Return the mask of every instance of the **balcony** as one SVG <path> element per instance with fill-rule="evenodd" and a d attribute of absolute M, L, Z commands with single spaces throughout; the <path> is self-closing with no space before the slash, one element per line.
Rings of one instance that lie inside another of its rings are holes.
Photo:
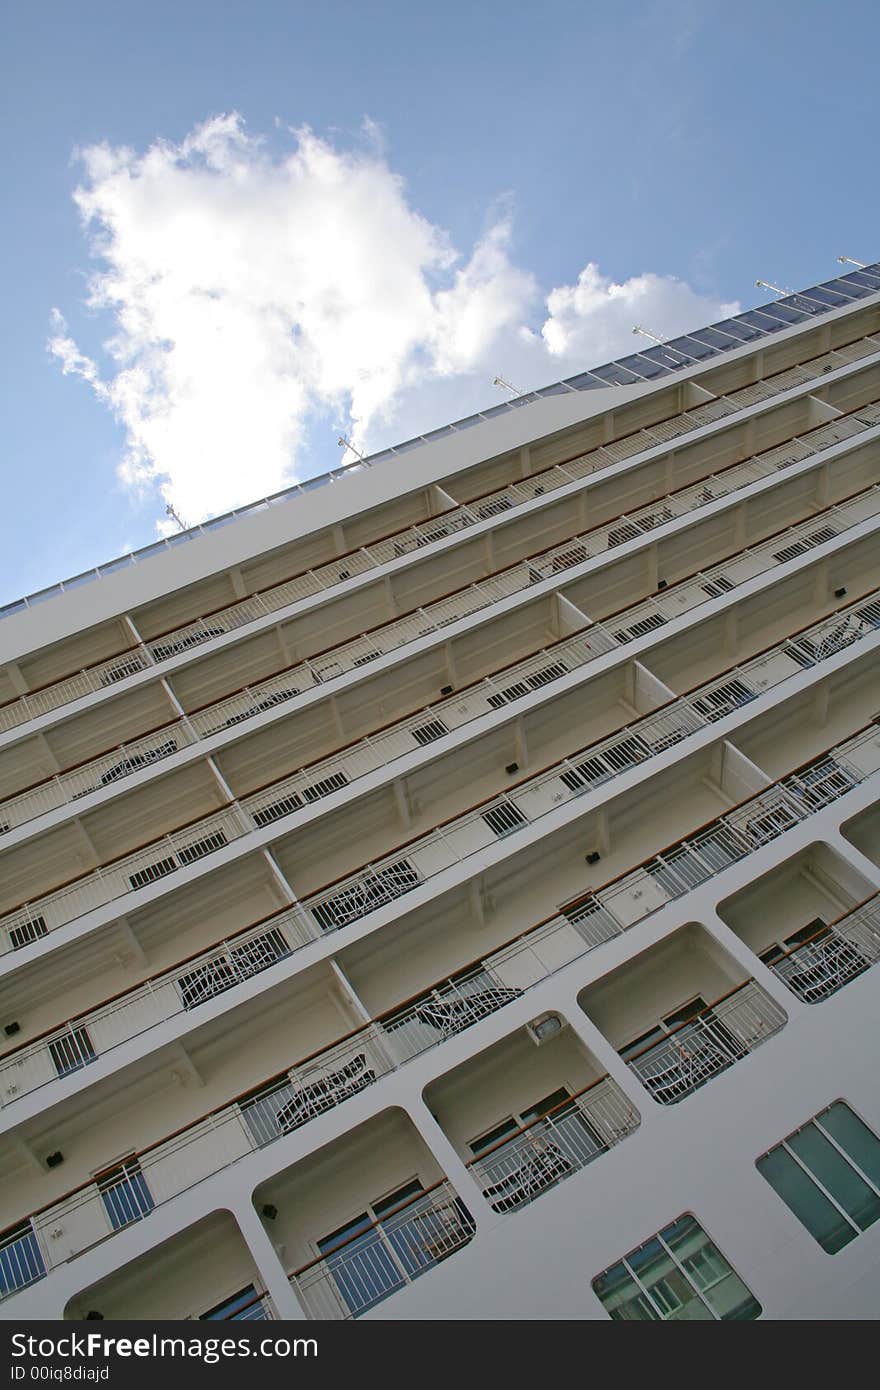
<path fill-rule="evenodd" d="M 125 647 L 107 659 L 45 684 L 0 706 L 0 730 L 10 729 L 86 695 L 103 691 L 185 652 L 201 647 L 284 609 L 302 599 L 385 563 L 391 556 L 381 551 L 375 558 L 363 548 L 354 554 L 331 562 L 316 574 L 312 571 L 143 642 Z M 552 552 L 535 556 L 536 566 L 525 559 L 472 586 L 471 600 L 479 589 L 478 608 L 602 552 L 622 540 L 629 539 L 775 471 L 781 465 L 772 455 L 779 445 L 776 438 L 764 457 L 732 465 L 729 479 L 723 474 L 652 505 L 556 546 Z M 335 675 L 395 646 L 451 621 L 448 599 L 437 599 L 430 589 L 409 624 L 382 622 L 383 591 L 377 586 L 371 610 L 370 588 L 339 601 L 339 618 L 331 618 L 322 610 L 319 621 L 286 619 L 291 643 L 301 649 L 314 647 L 313 637 L 327 632 L 341 623 L 340 631 L 373 628 L 368 641 L 336 639 L 343 643 L 329 667 Z M 844 403 L 852 414 L 822 425 L 805 416 L 798 423 L 808 437 L 806 443 L 797 435 L 793 448 L 804 457 L 870 428 L 874 418 L 856 418 L 871 406 Z M 448 524 L 453 531 L 513 506 L 513 498 L 501 494 L 470 511 L 462 508 Z M 288 672 L 296 692 L 327 677 L 327 662 L 319 655 Z M 635 437 L 622 458 L 658 443 L 657 439 Z M 542 486 L 530 479 L 515 486 L 533 498 Z M 453 617 L 460 617 L 461 599 L 453 608 Z M 193 705 L 194 687 L 183 700 Z M 428 534 L 437 539 L 437 528 Z"/>
<path fill-rule="evenodd" d="M 253 1201 L 289 1270 L 292 1285 L 312 1320 L 359 1318 L 461 1250 L 472 1239 L 476 1224 L 403 1111 L 384 1111 L 348 1134 L 262 1184 Z"/>
<path fill-rule="evenodd" d="M 91 1316 L 115 1321 L 208 1320 L 270 1320 L 277 1317 L 271 1300 L 263 1290 L 262 1279 L 231 1215 L 219 1211 L 183 1231 L 131 1263 L 115 1269 L 109 1276 L 72 1297 L 65 1310 L 64 1319 L 78 1321 Z"/>
<path fill-rule="evenodd" d="M 836 765 L 850 774 L 804 785 L 795 773 L 611 882 L 577 899 L 507 942 L 497 942 L 480 961 L 397 1007 L 380 1010 L 376 1022 L 312 1053 L 302 1062 L 136 1154 L 94 1181 L 87 1182 L 15 1227 L 25 1266 L 32 1258 L 41 1273 L 86 1248 L 241 1157 L 350 1097 L 402 1062 L 519 997 L 521 992 L 787 831 L 871 773 L 864 771 L 880 754 L 880 733 L 874 725 L 832 750 Z M 726 965 L 697 980 L 697 1010 L 687 1021 L 696 1031 L 706 1009 L 722 1013 L 726 1028 L 745 1052 L 783 1023 L 782 1013 L 752 982 L 734 978 Z M 663 1044 L 676 1023 L 668 1020 L 680 1000 L 681 967 L 672 970 L 675 998 L 669 999 L 660 1037 L 646 1039 L 637 1022 L 629 1031 L 633 1049 Z M 365 990 L 355 969 L 350 975 L 365 1002 L 389 972 L 367 972 Z M 452 932 L 443 949 L 456 950 L 462 934 Z M 508 890 L 517 898 L 516 882 L 503 865 Z M 405 969 L 419 971 L 418 958 L 410 953 Z M 602 1027 L 590 1000 L 586 1012 Z M 615 1046 L 628 1040 L 604 1032 Z M 635 797 L 644 812 L 644 794 Z M 106 1196 L 118 1188 L 120 1200 Z"/>
<path fill-rule="evenodd" d="M 367 1215 L 346 1224 L 336 1240 L 332 1237 L 326 1242 L 332 1253 L 308 1263 L 290 1275 L 290 1280 L 299 1294 L 309 1317 L 314 1320 L 356 1319 L 470 1243 L 475 1229 L 466 1209 L 447 1182 L 440 1182 L 426 1190 L 416 1183 L 417 1192 L 388 1209 L 379 1219 L 367 1220 Z M 409 1190 L 409 1186 L 400 1189 L 400 1195 Z"/>
<path fill-rule="evenodd" d="M 302 907 L 279 909 L 210 950 L 191 956 L 174 970 L 150 979 L 127 995 L 116 995 L 105 1007 L 72 1016 L 65 1026 L 20 1049 L 0 1065 L 0 1103 L 6 1103 L 91 1061 L 120 1042 L 261 972 L 326 932 L 360 919 L 375 907 L 407 892 L 418 882 L 411 859 L 396 861 L 317 904 L 313 916 Z M 555 802 L 584 794 L 754 699 L 755 695 L 808 663 L 815 664 L 874 631 L 870 623 L 877 604 L 862 604 L 841 617 L 829 619 L 767 653 L 611 737 L 590 745 L 588 759 L 573 755 L 551 774 Z M 851 774 L 836 764 L 823 774 L 821 760 L 806 771 L 811 783 L 800 795 L 820 802 L 828 792 L 849 788 Z M 865 686 L 856 666 L 847 666 L 837 678 L 831 705 L 844 726 L 852 722 L 851 702 Z M 493 832 L 507 835 L 534 816 L 516 818 L 528 805 L 514 793 L 512 799 L 495 800 L 489 811 Z M 685 859 L 681 846 L 670 861 L 652 871 L 653 888 L 671 886 Z M 693 842 L 687 847 L 688 873 L 695 874 L 705 856 L 722 852 Z M 529 796 L 546 783 L 547 773 L 520 786 Z M 726 853 L 734 852 L 737 840 L 725 836 Z M 814 695 L 807 699 L 808 714 L 813 709 Z M 796 717 L 785 705 L 785 720 Z"/>
<path fill-rule="evenodd" d="M 704 930 L 691 923 L 583 991 L 579 998 L 581 1007 L 606 1036 L 653 1099 L 662 1105 L 675 1105 L 743 1059 L 782 1028 L 787 1020 L 784 1011 L 754 980 L 744 979 L 738 966 Z"/>
<path fill-rule="evenodd" d="M 880 959 L 880 905 L 875 897 L 831 924 L 818 926 L 806 932 L 800 941 L 764 960 L 777 975 L 804 1003 L 815 1004 L 833 995 L 845 985 L 862 974 Z"/>
<path fill-rule="evenodd" d="M 827 845 L 815 844 L 784 863 L 718 906 L 719 915 L 804 1004 L 820 1003 L 869 969 L 880 957 L 880 905 L 873 885 Z"/>
<path fill-rule="evenodd" d="M 518 1210 L 582 1169 L 636 1130 L 641 1118 L 615 1082 L 601 1071 L 558 1014 L 548 1014 L 473 1057 L 426 1088 L 425 1101 L 476 1179 L 493 1211 L 504 1214 Z"/>
<path fill-rule="evenodd" d="M 182 720 L 167 722 L 149 734 L 12 796 L 0 810 L 0 832 L 53 809 L 110 786 L 117 788 L 124 778 L 154 764 L 208 735 L 282 703 L 304 688 L 291 682 L 286 673 Z M 501 690 L 470 691 L 474 704 L 468 711 L 457 710 L 454 700 L 444 703 L 453 721 L 447 725 L 438 711 L 445 732 L 485 708 L 501 703 L 597 658 L 618 645 L 663 625 L 669 618 L 733 587 L 730 564 L 726 564 L 615 615 L 605 628 L 594 626 L 585 640 L 568 639 L 558 643 L 549 662 L 534 657 L 524 663 L 522 673 L 510 668 L 510 683 Z M 836 533 L 850 512 L 856 519 L 873 506 L 871 493 L 824 514 L 827 525 L 818 529 L 808 523 L 803 535 L 796 527 L 792 545 L 780 551 L 774 540 L 748 552 L 749 573 L 760 573 L 765 560 L 776 563 Z M 259 768 L 266 773 L 277 766 L 272 730 L 265 732 L 253 747 L 248 744 L 223 751 L 219 760 L 232 781 L 247 788 L 259 783 Z M 393 740 L 399 750 L 411 748 L 409 727 L 383 730 L 376 746 L 359 742 L 359 761 L 365 772 L 387 761 Z M 311 733 L 302 748 L 338 743 L 339 734 L 318 707 L 312 707 L 304 717 Z M 300 803 L 317 781 L 320 789 L 328 779 L 301 777 Z M 469 680 L 466 656 L 463 664 L 465 642 L 456 657 L 460 683 Z M 419 740 L 425 721 L 412 717 L 412 737 Z M 79 863 L 71 849 L 61 856 L 69 871 Z M 137 803 L 157 795 L 150 782 Z M 91 809 L 85 815 L 100 828 L 100 813 Z M 178 769 L 172 776 L 186 781 L 186 769 Z M 269 813 L 263 805 L 254 807 L 261 819 Z M 349 749 L 346 760 L 352 762 L 355 750 Z M 370 693 L 382 702 L 378 687 Z M 488 643 L 490 631 L 479 631 Z"/>

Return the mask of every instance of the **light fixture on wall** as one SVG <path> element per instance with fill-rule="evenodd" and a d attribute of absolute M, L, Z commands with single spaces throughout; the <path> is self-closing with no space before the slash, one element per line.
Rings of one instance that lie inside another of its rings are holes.
<path fill-rule="evenodd" d="M 278 1214 L 277 1207 L 270 1203 L 262 1204 L 261 1213 L 267 1220 L 275 1220 Z"/>
<path fill-rule="evenodd" d="M 559 1015 L 552 1012 L 530 1021 L 526 1026 L 534 1042 L 539 1045 L 562 1032 L 563 1022 Z"/>
<path fill-rule="evenodd" d="M 13 1036 L 20 1031 L 20 1024 L 16 1021 L 14 1021 L 4 1026 L 4 1031 L 7 1036 Z"/>
<path fill-rule="evenodd" d="M 45 1161 L 46 1167 L 51 1169 L 56 1167 L 63 1163 L 64 1159 L 63 1153 L 59 1150 L 47 1155 Z"/>

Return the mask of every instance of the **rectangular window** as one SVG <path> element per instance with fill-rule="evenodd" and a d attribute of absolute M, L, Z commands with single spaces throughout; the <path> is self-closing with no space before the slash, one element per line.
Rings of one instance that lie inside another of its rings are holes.
<path fill-rule="evenodd" d="M 58 1077 L 63 1076 L 86 1065 L 94 1059 L 96 1055 L 86 1028 L 81 1026 L 70 1030 L 49 1042 L 49 1052 Z"/>
<path fill-rule="evenodd" d="M 266 1320 L 266 1314 L 262 1300 L 258 1298 L 255 1286 L 250 1284 L 199 1316 L 199 1320 Z"/>
<path fill-rule="evenodd" d="M 724 575 L 718 575 L 711 579 L 702 585 L 703 590 L 708 596 L 712 597 L 719 596 L 724 593 L 730 591 L 734 586 L 732 582 Z M 703 500 L 711 500 L 711 497 Z"/>
<path fill-rule="evenodd" d="M 817 530 L 785 547 L 779 552 L 774 552 L 774 559 L 780 562 L 784 562 L 806 552 L 813 547 L 835 538 L 838 533 L 828 526 L 818 528 Z"/>
<path fill-rule="evenodd" d="M 487 697 L 487 703 L 494 708 L 499 708 L 511 701 L 528 694 L 530 690 L 530 685 L 523 681 L 515 684 Z"/>
<path fill-rule="evenodd" d="M 612 632 L 615 639 L 621 642 L 644 635 L 664 624 L 668 620 L 660 614 L 655 613 L 639 620 L 630 627 Z"/>
<path fill-rule="evenodd" d="M 271 804 L 261 807 L 252 813 L 253 820 L 258 827 L 262 827 L 284 817 L 300 808 L 303 803 L 301 798 L 295 793 L 291 793 Z"/>
<path fill-rule="evenodd" d="M 307 803 L 311 803 L 343 787 L 348 784 L 348 779 L 345 773 L 338 771 L 312 785 L 303 789 L 303 797 Z"/>
<path fill-rule="evenodd" d="M 686 1213 L 594 1279 L 592 1288 L 613 1320 L 751 1320 L 759 1318 L 762 1309 L 750 1291 L 693 1216 Z"/>
<path fill-rule="evenodd" d="M 174 871 L 178 866 L 176 859 L 171 855 L 140 870 L 129 876 L 129 881 L 132 889 L 139 889 Z"/>
<path fill-rule="evenodd" d="M 38 916 L 8 930 L 11 949 L 17 950 L 46 935 L 48 930 L 44 917 Z"/>
<path fill-rule="evenodd" d="M 491 808 L 481 817 L 496 836 L 502 837 L 511 833 L 527 823 L 525 818 L 515 803 L 505 802 Z"/>
<path fill-rule="evenodd" d="M 528 686 L 532 688 L 537 689 L 567 673 L 567 669 L 565 665 L 559 662 L 555 662 L 527 677 Z"/>
<path fill-rule="evenodd" d="M 421 747 L 441 737 L 449 731 L 447 727 L 441 719 L 435 718 L 411 730 L 412 736 Z"/>
<path fill-rule="evenodd" d="M 0 1238 L 0 1297 L 10 1294 L 44 1276 L 46 1272 L 36 1235 L 30 1220 L 4 1233 Z"/>
<path fill-rule="evenodd" d="M 226 845 L 227 841 L 226 834 L 222 829 L 218 829 L 206 837 L 181 848 L 178 852 L 180 863 L 186 865 Z"/>
<path fill-rule="evenodd" d="M 144 1217 L 153 1209 L 154 1203 L 138 1159 L 131 1157 L 118 1166 L 98 1176 L 96 1182 L 113 1230 L 118 1230 Z"/>
<path fill-rule="evenodd" d="M 880 1140 L 843 1101 L 837 1101 L 756 1161 L 757 1169 L 827 1253 L 835 1254 L 880 1218 Z"/>
<path fill-rule="evenodd" d="M 601 758 L 592 757 L 561 773 L 560 780 L 572 792 L 580 792 L 609 779 L 612 775 L 611 770 Z"/>

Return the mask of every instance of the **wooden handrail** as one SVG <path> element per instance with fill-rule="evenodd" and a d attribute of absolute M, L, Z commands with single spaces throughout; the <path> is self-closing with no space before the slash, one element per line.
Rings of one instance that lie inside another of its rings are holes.
<path fill-rule="evenodd" d="M 448 1178 L 444 1176 L 408 1199 L 383 1214 L 382 1218 L 372 1221 L 360 1231 L 347 1238 L 326 1255 L 318 1256 L 288 1275 L 289 1280 L 298 1278 L 312 1268 L 325 1262 L 330 1255 L 335 1255 L 368 1232 L 382 1226 L 384 1222 L 422 1200 L 442 1186 L 447 1186 L 454 1195 L 454 1200 L 460 1200 L 454 1192 Z"/>
<path fill-rule="evenodd" d="M 233 1105 L 272 1085 L 275 1080 L 279 1080 L 288 1072 L 289 1068 L 285 1068 L 266 1080 L 251 1086 L 234 1097 L 227 1100 L 198 1117 L 189 1121 L 172 1132 L 153 1142 L 135 1154 L 130 1156 L 139 1160 L 146 1155 L 151 1153 L 172 1141 L 188 1131 L 196 1129 L 200 1125 L 226 1110 Z M 27 1216 L 14 1222 L 7 1230 L 17 1229 L 21 1224 L 68 1200 L 79 1192 L 86 1190 L 94 1184 L 95 1179 L 91 1178 L 71 1189 L 60 1197 L 54 1198 Z M 553 920 L 562 916 L 565 909 L 559 908 L 551 914 L 513 938 L 507 943 L 494 947 L 490 955 L 494 955 L 527 936 Z M 327 1047 L 316 1050 L 305 1059 L 291 1065 L 296 1066 L 303 1065 L 305 1061 L 311 1060 L 330 1048 L 337 1047 L 349 1038 L 365 1032 L 372 1026 L 373 1021 L 369 1021 L 355 1029 L 341 1039 L 337 1039 Z M 587 896 L 601 892 L 620 878 L 637 871 L 643 865 L 637 865 L 591 892 Z M 770 790 L 775 785 L 780 785 L 776 783 L 740 803 L 724 812 L 722 817 L 714 818 L 719 820 L 750 801 Z M 707 1009 L 714 1007 L 726 998 L 735 993 L 752 980 L 746 980 L 729 991 L 719 999 L 715 1001 L 713 1005 L 706 1005 Z M 880 718 L 868 722 L 863 728 L 848 736 L 845 742 L 879 723 Z M 817 756 L 823 756 L 834 751 L 839 744 L 835 744 Z M 682 843 L 700 830 L 690 832 L 675 843 Z M 666 851 L 656 851 L 641 863 L 647 863 L 658 854 Z M 418 998 L 428 992 L 424 990 L 412 998 Z M 374 1020 L 381 1022 L 382 1017 L 388 1017 L 388 1012 Z M 397 1006 L 391 1013 L 399 1011 L 401 1006 Z M 457 976 L 465 971 L 456 971 Z M 808 762 L 815 761 L 811 758 Z M 786 776 L 793 775 L 789 772 Z M 706 825 L 714 823 L 710 821 Z M 855 911 L 855 907 L 849 911 Z M 868 898 L 865 902 L 872 900 Z"/>
<path fill-rule="evenodd" d="M 718 998 L 697 1011 L 690 1019 L 685 1020 L 669 1029 L 663 1038 L 657 1040 L 645 1046 L 625 1060 L 628 1065 L 662 1045 L 680 1031 L 690 1025 L 696 1020 L 714 1012 L 717 1007 L 749 985 L 756 983 L 752 976 L 727 991 Z M 619 1052 L 628 1045 L 624 1043 L 615 1049 Z M 718 1020 L 722 1025 L 724 1020 Z"/>
<path fill-rule="evenodd" d="M 103 665 L 108 661 L 112 661 L 131 652 L 150 648 L 149 644 L 158 641 L 175 632 L 184 630 L 221 612 L 226 611 L 248 601 L 249 598 L 258 597 L 263 593 L 267 592 L 274 588 L 312 571 L 312 567 L 308 567 L 291 575 L 286 579 L 278 581 L 261 589 L 255 590 L 241 598 L 196 615 L 182 623 L 178 623 L 171 627 L 142 640 L 140 644 L 126 647 L 103 658 L 97 662 L 91 663 L 85 666 L 73 669 L 63 675 L 56 676 L 50 681 L 34 687 L 21 695 L 16 696 L 6 701 L 0 701 L 0 710 L 8 706 L 18 703 L 22 698 L 39 693 L 63 682 L 77 675 L 84 674 Z M 457 503 L 455 507 L 447 509 L 443 512 L 424 517 L 384 536 L 367 542 L 339 556 L 320 562 L 319 568 L 326 564 L 333 564 L 338 560 L 342 560 L 348 555 L 359 553 L 369 545 L 379 544 L 384 540 L 391 539 L 395 535 L 411 529 L 414 525 L 420 525 L 433 520 L 441 520 L 443 516 L 462 507 L 467 507 L 508 487 L 513 486 L 518 482 L 524 482 L 523 478 L 514 478 L 500 487 L 496 487 L 465 502 Z M 794 363 L 789 366 L 760 379 L 762 381 L 770 381 L 775 376 L 780 375 L 796 366 L 807 366 L 809 362 L 825 355 L 830 351 L 835 351 L 849 344 L 843 343 L 838 345 L 838 349 L 828 349 L 815 355 L 815 358 L 807 359 L 800 363 Z M 652 425 L 640 425 L 638 428 L 616 438 L 591 447 L 585 452 L 592 452 L 593 448 L 597 449 L 606 447 L 610 444 L 617 443 L 640 433 L 645 429 L 650 429 Z M 559 465 L 564 466 L 565 462 L 570 462 L 583 456 L 585 451 L 582 449 L 577 452 L 560 460 L 544 469 L 539 470 L 535 473 L 528 475 L 528 478 L 539 477 Z M 679 415 L 687 413 L 687 408 L 673 412 L 670 416 L 650 422 L 655 425 L 663 423 L 669 419 L 675 419 Z M 780 444 L 776 444 L 738 461 L 745 462 L 751 457 L 758 458 L 762 452 L 768 452 L 772 449 L 780 447 Z M 836 419 L 844 418 L 858 410 L 864 408 L 864 404 L 842 412 Z M 791 436 L 791 438 L 802 437 L 810 433 L 814 429 L 823 428 L 820 424 L 808 430 L 801 431 L 797 436 Z M 669 443 L 673 447 L 666 452 L 674 451 L 673 441 L 659 441 L 656 447 L 660 447 Z M 850 341 L 854 342 L 860 341 L 867 335 L 861 334 Z M 690 409 L 698 409 L 701 404 L 706 404 L 710 402 L 701 402 Z M 730 422 L 730 417 L 726 416 L 721 419 Z M 831 421 L 824 421 L 823 425 L 827 425 Z M 700 478 L 696 478 L 693 483 L 699 482 Z M 802 383 L 804 388 L 810 383 Z M 847 366 L 856 364 L 843 364 Z M 502 570 L 494 573 L 502 573 Z M 226 573 L 220 570 L 220 574 Z M 754 385 L 759 383 L 748 383 Z M 643 505 L 650 505 L 648 502 Z M 437 485 L 442 487 L 442 483 Z M 138 613 L 135 608 L 134 613 Z M 722 423 L 718 421 L 713 423 Z M 545 552 L 536 552 L 540 554 Z"/>
<path fill-rule="evenodd" d="M 470 1168 L 477 1166 L 493 1153 L 502 1148 L 578 1100 L 603 1082 L 609 1079 L 609 1072 L 604 1074 L 533 1119 L 517 1127 L 511 1132 L 467 1161 L 466 1166 Z"/>

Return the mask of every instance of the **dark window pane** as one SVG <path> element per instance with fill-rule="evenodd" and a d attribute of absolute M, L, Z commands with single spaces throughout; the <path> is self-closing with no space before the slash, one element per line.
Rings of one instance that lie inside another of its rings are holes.
<path fill-rule="evenodd" d="M 792 1150 L 818 1179 L 833 1198 L 863 1231 L 880 1217 L 880 1198 L 856 1172 L 824 1135 L 812 1124 L 808 1124 L 788 1141 Z"/>
<path fill-rule="evenodd" d="M 880 1188 L 880 1140 L 853 1112 L 845 1103 L 837 1102 L 817 1118 L 822 1125 L 851 1157 L 872 1183 Z"/>
<path fill-rule="evenodd" d="M 857 1233 L 794 1160 L 780 1146 L 756 1162 L 758 1170 L 827 1253 L 835 1253 L 856 1237 Z"/>

